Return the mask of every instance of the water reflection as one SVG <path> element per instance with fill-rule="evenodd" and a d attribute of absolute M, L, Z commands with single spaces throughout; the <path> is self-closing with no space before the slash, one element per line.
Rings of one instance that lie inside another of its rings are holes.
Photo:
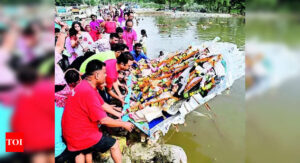
<path fill-rule="evenodd" d="M 217 35 L 225 42 L 230 42 L 238 45 L 239 48 L 244 49 L 245 39 L 244 27 L 245 25 L 245 19 L 237 17 L 229 18 L 195 18 L 183 17 L 177 18 L 170 16 L 154 16 L 154 25 L 158 28 L 158 33 L 163 37 L 170 37 L 175 36 L 180 37 L 184 36 L 188 32 L 195 34 L 187 40 L 188 42 L 194 39 L 207 41 L 208 40 L 213 40 Z"/>
<path fill-rule="evenodd" d="M 245 39 L 244 27 L 245 23 L 243 18 L 199 18 L 197 22 L 197 36 L 202 39 L 207 40 L 211 40 L 215 38 L 217 36 L 221 37 L 222 41 L 226 42 L 230 42 L 238 45 L 239 48 L 244 49 Z"/>
<path fill-rule="evenodd" d="M 185 32 L 185 29 L 186 31 L 188 27 L 188 23 L 191 21 L 185 18 L 175 18 L 163 16 L 157 16 L 159 17 L 155 17 L 155 25 L 159 27 L 159 34 L 165 35 L 163 34 L 168 34 L 168 36 L 172 35 L 173 33 L 177 33 L 181 34 Z"/>

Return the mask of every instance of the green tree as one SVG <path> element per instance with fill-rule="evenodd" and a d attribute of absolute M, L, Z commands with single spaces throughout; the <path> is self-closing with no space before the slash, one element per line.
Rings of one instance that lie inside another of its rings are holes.
<path fill-rule="evenodd" d="M 74 4 L 82 4 L 82 0 L 55 0 L 55 5 L 58 6 L 70 6 Z"/>
<path fill-rule="evenodd" d="M 178 0 L 176 1 L 180 6 L 182 9 L 185 4 L 189 4 L 193 3 L 193 0 Z"/>
<path fill-rule="evenodd" d="M 231 13 L 243 14 L 244 16 L 245 12 L 245 0 L 195 0 L 196 3 L 201 5 L 205 5 L 206 6 L 208 11 L 213 12 Z"/>
<path fill-rule="evenodd" d="M 85 4 L 87 4 L 91 6 L 93 6 L 97 5 L 97 2 L 94 0 L 85 0 Z"/>
<path fill-rule="evenodd" d="M 165 4 L 166 2 L 166 0 L 154 0 L 155 3 L 161 4 Z"/>

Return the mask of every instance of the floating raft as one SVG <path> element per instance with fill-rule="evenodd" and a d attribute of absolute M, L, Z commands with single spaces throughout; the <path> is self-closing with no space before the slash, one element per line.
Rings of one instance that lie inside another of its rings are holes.
<path fill-rule="evenodd" d="M 122 118 L 123 121 L 130 121 L 138 128 L 152 139 L 158 139 L 160 131 L 165 135 L 172 124 L 183 124 L 185 120 L 186 115 L 231 86 L 235 80 L 243 76 L 245 67 L 244 62 L 244 52 L 239 50 L 234 44 L 228 43 L 217 43 L 215 40 L 210 42 L 206 42 L 197 47 L 190 47 L 184 51 L 180 52 L 157 59 L 151 60 L 149 64 L 144 61 L 139 62 L 140 67 L 138 71 L 132 72 L 127 81 L 127 85 L 129 90 L 125 100 L 126 103 L 123 108 L 123 112 L 126 113 Z M 224 68 L 223 72 L 218 72 L 216 64 Z"/>

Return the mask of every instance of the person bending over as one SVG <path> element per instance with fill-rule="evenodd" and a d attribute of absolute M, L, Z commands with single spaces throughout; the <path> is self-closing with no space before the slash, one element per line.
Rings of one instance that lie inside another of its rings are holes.
<path fill-rule="evenodd" d="M 66 141 L 67 147 L 69 151 L 80 154 L 87 154 L 95 151 L 98 152 L 105 152 L 109 149 L 113 159 L 115 163 L 121 163 L 122 155 L 120 150 L 118 141 L 114 139 L 109 136 L 104 136 L 101 130 L 99 130 L 99 125 L 104 125 L 108 127 L 121 127 L 131 132 L 134 126 L 129 122 L 123 122 L 119 120 L 115 120 L 107 116 L 103 108 L 103 100 L 96 89 L 100 87 L 105 83 L 106 73 L 106 65 L 102 62 L 98 60 L 95 60 L 88 63 L 86 70 L 86 79 L 81 81 L 75 88 L 73 94 L 67 99 L 65 109 L 62 118 L 62 126 L 63 136 Z M 82 157 L 78 157 L 74 160 L 77 162 L 84 162 Z M 93 162 L 90 158 L 89 160 L 84 160 L 87 162 Z"/>
<path fill-rule="evenodd" d="M 124 86 L 118 82 L 118 71 L 123 70 L 128 70 L 133 63 L 133 60 L 131 60 L 126 56 L 127 55 L 123 53 L 116 59 L 112 59 L 105 61 L 107 68 L 106 75 L 107 73 L 106 79 L 106 83 L 107 93 L 113 98 L 119 100 L 124 106 L 124 95 L 122 95 L 119 89 L 119 86 Z M 113 90 L 114 88 L 115 92 Z"/>
<path fill-rule="evenodd" d="M 135 50 L 131 51 L 131 53 L 133 57 L 136 62 L 141 61 L 139 60 L 143 59 L 147 60 L 149 58 L 143 53 L 142 48 L 142 44 L 140 43 L 136 43 L 134 47 L 134 49 Z"/>

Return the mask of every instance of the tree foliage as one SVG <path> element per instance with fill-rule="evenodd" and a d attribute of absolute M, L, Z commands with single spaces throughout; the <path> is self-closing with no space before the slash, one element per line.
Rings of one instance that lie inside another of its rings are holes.
<path fill-rule="evenodd" d="M 162 4 L 166 4 L 166 0 L 154 0 L 155 3 Z"/>
<path fill-rule="evenodd" d="M 100 2 L 114 3 L 121 2 L 145 3 L 153 2 L 157 4 L 164 5 L 168 5 L 170 9 L 174 7 L 181 7 L 182 9 L 189 10 L 194 10 L 198 11 L 199 9 L 197 8 L 201 8 L 202 11 L 211 12 L 227 13 L 240 14 L 244 15 L 245 13 L 245 0 L 152 0 L 126 0 L 128 1 L 120 0 L 105 0 L 101 1 L 95 0 L 84 0 L 85 4 L 96 5 Z M 56 0 L 56 5 L 60 6 L 63 5 L 67 5 L 78 4 L 82 3 L 82 0 Z"/>
<path fill-rule="evenodd" d="M 230 13 L 241 14 L 245 14 L 245 0 L 196 0 L 194 1 L 198 4 L 204 5 L 206 6 L 208 11 L 213 12 Z"/>
<path fill-rule="evenodd" d="M 70 6 L 76 4 L 81 4 L 82 2 L 82 0 L 55 0 L 55 5 L 58 6 Z"/>

